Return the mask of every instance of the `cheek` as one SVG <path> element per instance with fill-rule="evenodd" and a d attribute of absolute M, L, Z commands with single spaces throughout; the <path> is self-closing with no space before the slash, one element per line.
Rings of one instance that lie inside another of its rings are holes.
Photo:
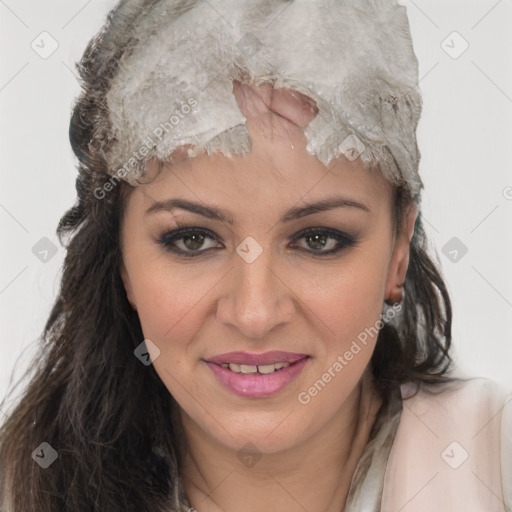
<path fill-rule="evenodd" d="M 203 393 L 193 377 L 199 355 L 193 356 L 195 344 L 194 340 L 201 325 L 204 321 L 204 301 L 210 287 L 206 282 L 189 277 L 185 280 L 175 268 L 172 272 L 167 268 L 158 265 L 148 266 L 136 275 L 135 290 L 138 306 L 138 314 L 145 339 L 151 340 L 159 349 L 159 356 L 153 359 L 153 366 L 162 381 L 174 398 L 183 406 L 189 407 L 190 395 L 199 396 Z M 186 391 L 182 385 L 186 382 Z"/>
<path fill-rule="evenodd" d="M 315 329 L 322 332 L 323 344 L 317 348 L 317 360 L 305 385 L 300 391 L 299 401 L 311 417 L 315 417 L 314 424 L 320 424 L 335 414 L 361 377 L 371 358 L 381 325 L 381 317 L 385 284 L 386 259 L 375 255 L 387 253 L 368 250 L 368 254 L 363 254 L 367 249 L 359 251 L 357 258 L 347 258 L 345 265 L 340 265 L 328 272 L 323 271 L 303 282 L 305 310 L 315 325 Z"/>
<path fill-rule="evenodd" d="M 325 334 L 327 338 L 342 340 L 344 344 L 378 319 L 381 314 L 386 277 L 386 259 L 381 255 L 386 253 L 382 245 L 372 243 L 356 249 L 346 258 L 328 265 L 309 262 L 305 265 L 281 267 L 280 274 L 298 299 L 299 315 L 309 316 Z M 135 254 L 131 265 L 130 278 L 144 335 L 159 345 L 167 345 L 171 339 L 176 343 L 191 341 L 208 315 L 215 315 L 216 293 L 226 269 L 188 264 L 170 265 L 165 256 L 156 258 Z"/>
<path fill-rule="evenodd" d="M 131 274 L 131 280 L 137 305 L 137 310 L 144 336 L 152 340 L 160 347 L 168 349 L 171 339 L 176 344 L 189 341 L 195 335 L 200 317 L 204 317 L 204 307 L 208 300 L 208 296 L 218 279 L 217 275 L 198 275 L 191 270 L 183 269 L 171 266 L 163 259 L 147 263 L 143 266 L 134 265 L 134 270 Z"/>
<path fill-rule="evenodd" d="M 324 326 L 324 330 L 331 339 L 336 339 L 337 348 L 340 349 L 367 329 L 374 325 L 380 318 L 382 311 L 385 290 L 387 263 L 387 259 L 378 255 L 387 254 L 382 248 L 378 251 L 369 247 L 359 249 L 343 262 L 327 271 L 323 269 L 315 273 L 304 273 L 305 278 L 300 287 L 303 299 L 307 308 Z"/>

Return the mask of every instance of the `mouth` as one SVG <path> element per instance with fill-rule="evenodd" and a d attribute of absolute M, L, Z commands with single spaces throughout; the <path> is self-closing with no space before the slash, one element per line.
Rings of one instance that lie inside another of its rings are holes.
<path fill-rule="evenodd" d="M 275 364 L 261 365 L 251 365 L 232 363 L 222 363 L 221 366 L 230 370 L 236 373 L 251 374 L 259 373 L 260 374 L 268 374 L 276 372 L 288 367 L 295 363 L 283 362 L 273 363 Z"/>
<path fill-rule="evenodd" d="M 252 354 L 244 352 L 234 352 L 213 357 L 204 361 L 217 378 L 225 387 L 239 396 L 250 397 L 264 397 L 274 394 L 283 389 L 297 376 L 310 358 L 310 355 L 276 351 L 259 354 Z"/>
<path fill-rule="evenodd" d="M 285 364 L 292 364 L 304 358 L 309 356 L 305 354 L 280 351 L 269 351 L 264 353 L 232 352 L 221 354 L 209 358 L 205 361 L 221 365 L 225 365 L 256 366 L 254 367 Z M 235 369 L 232 371 L 239 371 Z"/>

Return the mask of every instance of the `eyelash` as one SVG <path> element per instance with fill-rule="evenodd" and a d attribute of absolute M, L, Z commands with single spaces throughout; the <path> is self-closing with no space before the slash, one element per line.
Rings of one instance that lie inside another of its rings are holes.
<path fill-rule="evenodd" d="M 186 235 L 197 234 L 205 235 L 210 238 L 218 242 L 218 238 L 210 231 L 204 228 L 197 226 L 188 226 L 177 223 L 178 229 L 166 232 L 161 235 L 158 242 L 165 250 L 188 258 L 198 257 L 215 248 L 206 249 L 194 251 L 185 251 L 176 248 L 173 244 L 177 241 L 182 240 Z M 292 240 L 293 243 L 309 235 L 320 234 L 335 239 L 338 243 L 337 247 L 326 251 L 319 251 L 303 249 L 298 250 L 320 257 L 337 253 L 344 249 L 356 246 L 358 242 L 355 238 L 343 232 L 329 228 L 319 227 L 313 227 L 301 231 L 294 236 Z"/>

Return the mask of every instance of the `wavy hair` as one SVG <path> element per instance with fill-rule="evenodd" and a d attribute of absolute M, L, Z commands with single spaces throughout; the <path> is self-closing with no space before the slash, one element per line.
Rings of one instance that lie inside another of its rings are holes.
<path fill-rule="evenodd" d="M 129 185 L 120 181 L 98 200 L 96 192 L 112 181 L 98 148 L 106 149 L 112 141 L 98 136 L 94 129 L 99 118 L 108 119 L 107 93 L 121 57 L 138 43 L 131 38 L 129 28 L 155 1 L 123 2 L 125 30 L 118 30 L 116 10 L 112 11 L 98 35 L 90 41 L 77 67 L 82 81 L 82 92 L 74 107 L 70 124 L 70 142 L 78 160 L 77 201 L 62 217 L 57 228 L 59 240 L 66 250 L 60 289 L 41 336 L 39 353 L 18 383 L 29 381 L 0 429 L 0 509 L 6 512 L 100 512 L 149 512 L 178 510 L 181 498 L 176 490 L 182 462 L 184 441 L 177 414 L 178 405 L 151 365 L 145 367 L 132 353 L 144 338 L 139 318 L 128 302 L 120 275 L 121 260 L 120 229 Z M 451 361 L 450 355 L 452 312 L 449 296 L 440 271 L 431 258 L 420 215 L 417 220 L 410 248 L 410 262 L 404 285 L 405 295 L 399 327 L 387 323 L 381 328 L 371 362 L 376 385 L 385 403 L 400 384 L 408 381 L 437 384 L 450 381 Z M 399 232 L 407 208 L 413 200 L 403 187 L 395 187 L 394 227 Z M 58 459 L 46 470 L 36 464 L 31 454 L 45 441 L 58 452 Z M 101 57 L 106 54 L 112 55 L 107 61 Z M 187 1 L 179 3 L 186 9 Z"/>

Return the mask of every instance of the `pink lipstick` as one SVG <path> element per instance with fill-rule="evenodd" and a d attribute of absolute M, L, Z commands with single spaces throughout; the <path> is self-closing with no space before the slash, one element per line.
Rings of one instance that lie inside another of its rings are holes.
<path fill-rule="evenodd" d="M 247 397 L 265 397 L 276 393 L 284 388 L 298 375 L 309 359 L 309 355 L 280 351 L 272 351 L 259 354 L 244 352 L 233 352 L 221 354 L 207 359 L 205 362 L 222 384 L 237 395 Z"/>

